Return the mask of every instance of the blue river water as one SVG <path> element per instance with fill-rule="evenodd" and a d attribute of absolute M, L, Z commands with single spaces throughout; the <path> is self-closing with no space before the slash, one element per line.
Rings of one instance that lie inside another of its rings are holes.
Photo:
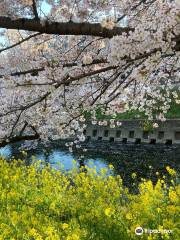
<path fill-rule="evenodd" d="M 31 163 L 31 159 L 41 160 L 45 161 L 50 164 L 53 168 L 58 169 L 62 167 L 63 165 L 63 169 L 67 171 L 72 169 L 73 167 L 77 167 L 80 165 L 77 163 L 75 163 L 77 158 L 74 154 L 69 152 L 69 151 L 62 149 L 55 148 L 49 149 L 44 149 L 38 148 L 38 149 L 27 151 L 27 158 Z M 85 159 L 83 160 L 83 164 L 89 167 L 95 167 L 97 170 L 98 173 L 101 169 L 107 168 L 108 170 L 108 162 L 104 161 L 105 160 L 101 157 L 93 157 L 86 155 Z M 0 155 L 3 157 L 8 158 L 12 158 L 13 156 L 16 158 L 20 158 L 24 159 L 24 154 L 16 148 L 14 152 L 14 150 L 11 146 L 7 146 L 3 148 L 0 148 Z"/>
<path fill-rule="evenodd" d="M 82 155 L 82 152 L 70 153 L 67 148 L 62 147 L 57 144 L 53 145 L 53 144 L 47 147 L 41 145 L 34 149 L 28 150 L 25 155 L 19 148 L 19 145 L 7 146 L 0 149 L 0 155 L 8 159 L 12 159 L 13 157 L 16 159 L 24 159 L 27 165 L 32 163 L 33 159 L 42 160 L 50 164 L 53 168 L 62 170 L 62 164 L 63 166 L 63 171 L 67 171 L 75 167 L 79 168 L 81 166 L 95 167 L 98 173 L 105 168 L 107 169 L 107 174 L 120 175 L 123 180 L 124 184 L 131 187 L 133 182 L 132 173 L 137 173 L 137 181 L 141 181 L 141 178 L 150 179 L 156 183 L 157 177 L 161 177 L 165 175 L 168 177 L 166 167 L 169 166 L 174 169 L 179 173 L 180 167 L 180 147 L 163 148 L 136 146 L 124 146 L 121 151 L 117 154 L 110 153 L 101 151 L 97 152 L 96 149 L 89 151 L 85 153 L 83 159 L 80 160 L 80 156 Z M 114 166 L 114 170 L 109 170 L 109 164 Z"/>

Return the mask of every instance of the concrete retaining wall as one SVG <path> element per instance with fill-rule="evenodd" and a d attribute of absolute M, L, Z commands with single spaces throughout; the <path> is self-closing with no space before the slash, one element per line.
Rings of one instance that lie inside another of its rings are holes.
<path fill-rule="evenodd" d="M 172 144 L 180 144 L 180 119 L 175 119 L 177 120 L 167 120 L 164 122 L 158 122 L 159 127 L 154 129 L 152 130 L 154 131 L 144 131 L 142 125 L 143 127 L 143 120 L 125 120 L 121 121 L 122 125 L 118 127 L 112 128 L 111 129 L 109 125 L 107 126 L 99 126 L 98 124 L 94 125 L 90 123 L 89 123 L 85 132 L 86 137 L 87 141 L 90 140 L 108 141 L 112 142 L 135 143 L 139 144 L 142 143 L 147 143 L 154 144 L 158 143 L 171 145 Z"/>

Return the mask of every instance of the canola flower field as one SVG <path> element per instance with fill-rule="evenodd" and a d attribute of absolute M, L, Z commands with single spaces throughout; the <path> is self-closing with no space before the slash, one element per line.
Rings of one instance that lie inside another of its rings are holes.
<path fill-rule="evenodd" d="M 167 172 L 171 177 L 170 183 L 166 184 L 166 177 L 159 179 L 155 185 L 149 180 L 143 180 L 139 185 L 139 194 L 130 194 L 127 188 L 124 187 L 120 176 L 107 176 L 106 169 L 103 169 L 100 174 L 97 174 L 96 169 L 87 169 L 87 172 L 82 169 L 74 169 L 69 172 L 65 173 L 55 170 L 41 162 L 26 166 L 21 160 L 8 162 L 4 159 L 0 159 L 0 240 L 7 240 L 65 240 L 104 240 L 165 239 L 176 240 L 180 239 L 180 222 L 179 218 L 180 208 L 180 186 L 177 182 L 176 172 L 169 167 L 166 168 Z M 135 228 L 140 226 L 147 229 L 156 229 L 161 230 L 166 229 L 173 230 L 173 233 L 155 234 L 144 234 L 137 236 L 135 233 Z M 134 173 L 132 177 L 136 182 L 136 174 Z M 114 168 L 110 164 L 109 169 Z"/>

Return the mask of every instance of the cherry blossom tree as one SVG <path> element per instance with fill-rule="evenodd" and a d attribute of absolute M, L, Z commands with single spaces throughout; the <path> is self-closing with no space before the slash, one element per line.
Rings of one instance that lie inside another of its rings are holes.
<path fill-rule="evenodd" d="M 0 5 L 0 21 L 1 35 L 0 64 L 0 146 L 4 146 L 12 142 L 23 140 L 48 139 L 54 139 L 76 135 L 76 143 L 84 140 L 83 130 L 86 126 L 83 111 L 88 111 L 92 113 L 92 119 L 95 123 L 97 106 L 102 108 L 105 114 L 116 116 L 117 113 L 133 109 L 144 112 L 151 121 L 155 110 L 158 118 L 164 121 L 164 115 L 169 109 L 172 97 L 179 103 L 177 91 L 173 87 L 179 82 L 180 74 L 180 0 L 75 0 L 71 1 L 67 0 L 58 1 L 46 0 L 1 0 Z M 44 14 L 43 5 L 48 4 L 48 14 Z M 106 125 L 106 120 L 100 123 Z M 112 121 L 112 125 L 117 124 Z"/>

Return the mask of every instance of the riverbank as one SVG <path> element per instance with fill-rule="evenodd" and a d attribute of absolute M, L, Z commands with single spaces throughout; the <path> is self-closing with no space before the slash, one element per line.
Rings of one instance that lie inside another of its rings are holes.
<path fill-rule="evenodd" d="M 126 143 L 145 144 L 166 144 L 164 145 L 180 144 L 180 119 L 168 119 L 164 122 L 158 121 L 154 122 L 150 122 L 143 119 L 136 120 L 130 119 L 132 120 L 120 120 L 122 121 L 112 120 L 107 121 L 105 120 L 101 121 L 97 121 L 87 122 L 87 126 L 84 132 L 86 137 L 86 141 L 94 141 L 98 140 L 99 142 L 103 141 L 114 142 Z"/>

